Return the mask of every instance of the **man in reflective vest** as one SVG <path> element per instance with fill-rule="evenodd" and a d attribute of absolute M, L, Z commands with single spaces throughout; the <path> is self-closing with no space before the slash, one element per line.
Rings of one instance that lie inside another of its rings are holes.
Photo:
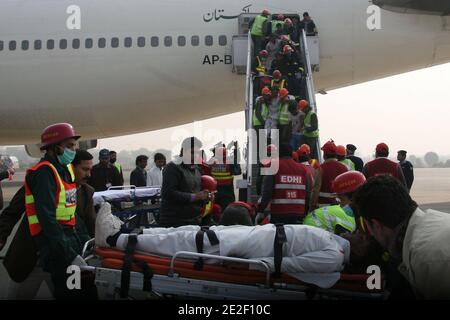
<path fill-rule="evenodd" d="M 215 203 L 219 205 L 224 211 L 231 202 L 236 202 L 234 190 L 234 176 L 242 174 L 237 155 L 239 151 L 236 141 L 233 156 L 227 158 L 227 149 L 224 147 L 219 147 L 214 150 L 214 157 L 210 159 L 209 163 L 211 176 L 217 181 L 217 192 L 215 196 Z"/>
<path fill-rule="evenodd" d="M 54 297 L 60 299 L 80 297 L 80 290 L 69 290 L 66 283 L 67 277 L 67 267 L 71 265 L 83 265 L 84 261 L 79 256 L 82 250 L 81 243 L 75 229 L 76 196 L 77 188 L 68 169 L 68 165 L 72 162 L 75 156 L 76 141 L 80 138 L 69 123 L 58 123 L 45 128 L 41 137 L 41 150 L 45 150 L 45 154 L 38 164 L 27 170 L 25 181 L 25 205 L 29 226 L 30 233 L 38 247 L 44 271 L 50 272 L 54 288 Z"/>
<path fill-rule="evenodd" d="M 279 31 L 280 29 L 281 34 L 283 34 L 284 28 L 285 20 L 284 16 L 280 14 L 280 15 L 277 16 L 275 20 L 272 20 L 271 25 L 271 31 L 272 33 L 276 33 L 278 28 Z"/>
<path fill-rule="evenodd" d="M 337 204 L 336 197 L 332 189 L 332 183 L 337 176 L 348 171 L 347 167 L 338 161 L 336 157 L 336 146 L 332 140 L 326 143 L 322 148 L 325 160 L 315 172 L 313 177 L 314 181 L 314 185 L 311 200 L 311 209 L 315 209 L 319 207 L 327 206 Z"/>
<path fill-rule="evenodd" d="M 354 171 L 355 169 L 355 165 L 350 159 L 346 158 L 347 154 L 346 147 L 342 145 L 338 145 L 337 148 L 337 153 L 336 153 L 338 161 L 345 165 L 348 169 L 350 171 Z"/>
<path fill-rule="evenodd" d="M 333 233 L 340 234 L 350 232 L 354 232 L 356 229 L 356 222 L 355 217 L 351 203 L 353 193 L 362 185 L 365 183 L 366 179 L 362 173 L 355 171 L 349 171 L 338 176 L 333 182 L 332 187 L 340 201 L 339 205 L 328 206 L 317 209 L 307 215 L 307 216 L 304 220 L 304 224 L 321 228 Z"/>
<path fill-rule="evenodd" d="M 311 174 L 313 176 L 315 171 L 318 167 L 318 161 L 315 159 L 311 159 L 311 155 L 310 148 L 307 144 L 302 144 L 296 152 L 296 157 L 298 162 L 306 166 Z"/>
<path fill-rule="evenodd" d="M 376 159 L 369 162 L 364 166 L 363 170 L 363 174 L 368 178 L 375 176 L 384 175 L 388 175 L 392 176 L 397 179 L 406 187 L 406 182 L 400 164 L 388 159 L 389 153 L 389 147 L 385 143 L 381 143 L 376 146 Z"/>
<path fill-rule="evenodd" d="M 301 100 L 298 104 L 299 109 L 305 114 L 304 120 L 303 131 L 302 133 L 303 137 L 303 142 L 309 145 L 311 149 L 312 158 L 318 158 L 317 144 L 319 136 L 319 132 L 317 115 L 315 113 L 312 109 L 308 101 L 306 100 Z"/>
<path fill-rule="evenodd" d="M 268 21 L 268 18 L 270 14 L 268 10 L 264 9 L 261 14 L 261 15 L 256 16 L 251 25 L 251 34 L 254 46 L 254 52 L 258 52 L 263 49 L 263 45 L 264 39 L 266 26 Z"/>
<path fill-rule="evenodd" d="M 292 150 L 289 144 L 281 144 L 280 149 L 279 168 L 275 175 L 270 175 L 264 177 L 261 203 L 258 208 L 258 213 L 254 223 L 258 224 L 267 218 L 272 223 L 297 224 L 301 223 L 308 210 L 308 202 L 310 197 L 312 184 L 312 177 L 307 168 L 303 165 L 295 161 L 292 157 Z M 270 205 L 270 213 L 265 210 Z"/>
<path fill-rule="evenodd" d="M 120 165 L 117 161 L 117 154 L 116 152 L 111 150 L 110 152 L 109 150 L 110 158 L 110 162 L 118 171 L 120 175 L 121 181 L 121 185 L 123 185 L 124 184 L 123 171 L 121 164 Z"/>

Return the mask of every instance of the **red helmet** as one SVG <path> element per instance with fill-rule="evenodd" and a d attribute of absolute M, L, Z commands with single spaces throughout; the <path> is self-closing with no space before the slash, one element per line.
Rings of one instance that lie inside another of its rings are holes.
<path fill-rule="evenodd" d="M 339 145 L 337 146 L 336 147 L 336 155 L 340 156 L 344 156 L 344 158 L 347 154 L 347 152 L 345 146 Z"/>
<path fill-rule="evenodd" d="M 253 217 L 257 214 L 255 214 L 256 209 L 254 205 L 244 202 L 240 201 L 236 201 L 229 204 L 229 206 L 237 206 L 242 207 L 248 210 L 251 217 Z"/>
<path fill-rule="evenodd" d="M 297 151 L 297 154 L 300 156 L 306 155 L 310 155 L 311 154 L 311 150 L 309 146 L 310 145 L 304 144 L 302 145 L 301 145 Z"/>
<path fill-rule="evenodd" d="M 209 192 L 216 192 L 217 190 L 217 181 L 212 177 L 207 175 L 203 175 L 201 178 L 201 186 L 202 190 L 205 190 Z"/>
<path fill-rule="evenodd" d="M 300 100 L 298 104 L 299 109 L 302 111 L 303 111 L 309 106 L 309 102 L 306 100 Z"/>
<path fill-rule="evenodd" d="M 259 52 L 259 56 L 262 57 L 263 57 L 267 58 L 268 56 L 269 55 L 267 50 L 263 50 Z"/>
<path fill-rule="evenodd" d="M 271 95 L 271 91 L 268 87 L 264 87 L 262 90 L 261 94 L 264 96 L 265 95 Z"/>
<path fill-rule="evenodd" d="M 271 14 L 270 13 L 267 9 L 264 9 L 261 14 L 261 15 L 266 17 Z"/>
<path fill-rule="evenodd" d="M 279 70 L 275 70 L 272 75 L 273 77 L 273 78 L 277 79 L 281 79 L 282 75 L 280 71 Z"/>
<path fill-rule="evenodd" d="M 292 20 L 288 18 L 287 17 L 284 21 L 284 23 L 288 25 L 292 25 Z"/>
<path fill-rule="evenodd" d="M 334 193 L 339 194 L 344 194 L 351 193 L 355 192 L 357 188 L 364 184 L 366 180 L 365 176 L 361 173 L 357 171 L 350 171 L 339 175 L 335 179 L 332 184 L 332 189 Z"/>
<path fill-rule="evenodd" d="M 283 21 L 285 19 L 284 16 L 285 15 L 280 14 L 277 16 L 277 20 Z"/>
<path fill-rule="evenodd" d="M 286 54 L 294 51 L 292 47 L 289 45 L 285 45 L 283 48 L 283 54 Z"/>
<path fill-rule="evenodd" d="M 81 137 L 76 134 L 74 129 L 71 124 L 65 123 L 59 123 L 51 125 L 44 129 L 41 135 L 41 150 L 42 150 L 51 145 L 59 143 L 67 139 L 73 138 L 77 140 Z"/>
<path fill-rule="evenodd" d="M 279 97 L 281 98 L 285 98 L 289 95 L 289 91 L 285 88 L 281 88 L 283 89 L 280 89 L 279 93 Z"/>
<path fill-rule="evenodd" d="M 376 152 L 379 153 L 387 153 L 389 152 L 389 148 L 387 144 L 383 143 L 379 143 L 376 147 Z"/>
<path fill-rule="evenodd" d="M 334 142 L 335 141 L 329 140 L 331 141 L 326 142 L 321 149 L 324 153 L 324 154 L 328 155 L 332 154 L 336 154 L 336 146 Z"/>

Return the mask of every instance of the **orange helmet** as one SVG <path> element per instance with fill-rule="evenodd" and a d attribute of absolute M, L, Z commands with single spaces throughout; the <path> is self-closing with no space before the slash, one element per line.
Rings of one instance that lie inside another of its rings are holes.
<path fill-rule="evenodd" d="M 267 50 L 263 50 L 259 52 L 259 56 L 262 57 L 267 58 L 268 56 L 269 55 Z"/>
<path fill-rule="evenodd" d="M 280 89 L 279 93 L 279 97 L 281 98 L 285 98 L 289 95 L 289 91 L 285 88 L 281 88 L 283 89 Z"/>
<path fill-rule="evenodd" d="M 284 16 L 285 15 L 280 14 L 277 16 L 277 20 L 283 21 L 285 19 Z"/>
<path fill-rule="evenodd" d="M 205 190 L 209 192 L 216 192 L 217 190 L 217 181 L 212 177 L 207 175 L 203 175 L 201 178 L 201 184 L 202 190 Z"/>
<path fill-rule="evenodd" d="M 365 176 L 361 173 L 357 171 L 350 171 L 342 174 L 336 177 L 332 184 L 332 189 L 334 193 L 339 194 L 346 194 L 355 192 L 357 188 L 364 184 L 366 180 Z"/>
<path fill-rule="evenodd" d="M 261 15 L 266 17 L 271 13 L 266 9 L 264 9 L 261 14 Z"/>
<path fill-rule="evenodd" d="M 298 104 L 299 109 L 302 111 L 303 111 L 309 106 L 309 102 L 306 100 L 300 100 Z"/>
<path fill-rule="evenodd" d="M 268 87 L 264 87 L 262 90 L 261 94 L 264 96 L 265 95 L 271 95 L 271 91 Z"/>
<path fill-rule="evenodd" d="M 76 134 L 74 129 L 71 124 L 65 123 L 54 124 L 49 126 L 44 129 L 41 135 L 41 151 L 47 147 L 61 142 L 67 139 L 73 138 L 77 140 L 81 137 Z"/>
<path fill-rule="evenodd" d="M 273 78 L 277 79 L 281 79 L 282 75 L 280 71 L 279 70 L 275 70 L 272 75 L 273 77 Z"/>
<path fill-rule="evenodd" d="M 284 21 L 284 23 L 288 25 L 292 25 L 292 20 L 288 18 L 287 17 Z"/>
<path fill-rule="evenodd" d="M 292 47 L 289 45 L 285 45 L 283 48 L 283 54 L 286 54 L 294 51 Z"/>
<path fill-rule="evenodd" d="M 344 156 L 344 158 L 347 154 L 347 152 L 345 146 L 339 145 L 337 146 L 336 147 L 336 155 L 340 156 Z"/>
<path fill-rule="evenodd" d="M 311 153 L 311 151 L 309 145 L 305 144 L 301 145 L 297 151 L 297 153 L 299 156 L 310 155 Z"/>

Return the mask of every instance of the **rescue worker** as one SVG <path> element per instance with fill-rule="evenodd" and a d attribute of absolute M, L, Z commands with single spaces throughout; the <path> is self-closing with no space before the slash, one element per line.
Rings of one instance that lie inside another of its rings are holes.
<path fill-rule="evenodd" d="M 283 89 L 287 87 L 286 82 L 281 73 L 279 70 L 275 70 L 272 74 L 272 79 L 270 85 L 271 88 L 276 86 L 279 90 Z"/>
<path fill-rule="evenodd" d="M 364 163 L 362 159 L 356 156 L 355 157 L 355 152 L 357 149 L 357 147 L 355 145 L 351 144 L 347 144 L 346 148 L 347 154 L 347 158 L 351 160 L 355 165 L 355 170 L 362 172 L 364 165 Z"/>
<path fill-rule="evenodd" d="M 144 155 L 138 155 L 135 160 L 136 168 L 131 172 L 130 177 L 130 184 L 137 187 L 145 187 L 147 184 L 147 171 L 145 170 L 147 166 L 148 162 L 148 156 Z"/>
<path fill-rule="evenodd" d="M 267 218 L 272 223 L 297 224 L 301 223 L 308 210 L 308 205 L 311 193 L 312 183 L 312 177 L 307 168 L 303 165 L 297 162 L 292 159 L 292 150 L 288 144 L 281 144 L 280 149 L 279 167 L 278 172 L 274 175 L 264 176 L 261 202 L 258 207 L 258 213 L 255 220 L 255 224 L 259 224 Z M 265 211 L 270 202 L 270 213 Z"/>
<path fill-rule="evenodd" d="M 161 153 L 156 153 L 154 156 L 154 165 L 147 173 L 147 186 L 162 186 L 162 173 L 163 169 L 166 165 L 166 157 Z"/>
<path fill-rule="evenodd" d="M 317 35 L 317 30 L 316 26 L 314 22 L 309 15 L 309 13 L 308 12 L 304 12 L 303 16 L 303 20 L 300 22 L 301 26 L 301 29 L 305 30 L 307 36 L 313 36 Z"/>
<path fill-rule="evenodd" d="M 317 144 L 319 136 L 319 132 L 317 115 L 312 109 L 307 100 L 301 100 L 298 104 L 301 111 L 305 114 L 303 126 L 302 139 L 302 143 L 308 144 L 310 146 L 312 158 L 318 158 Z"/>
<path fill-rule="evenodd" d="M 161 192 L 161 209 L 159 225 L 163 227 L 177 227 L 185 225 L 199 225 L 201 221 L 201 213 L 202 203 L 210 198 L 208 192 L 201 190 L 201 173 L 198 165 L 202 163 L 202 153 L 201 149 L 202 145 L 201 141 L 194 137 L 190 137 L 185 139 L 182 143 L 180 154 L 171 162 L 167 165 L 163 171 L 163 182 Z"/>
<path fill-rule="evenodd" d="M 354 211 L 351 203 L 353 193 L 366 181 L 365 177 L 362 173 L 355 171 L 349 171 L 337 176 L 332 185 L 333 191 L 339 199 L 339 205 L 327 206 L 317 209 L 307 215 L 304 221 L 304 225 L 309 225 L 321 228 L 338 235 L 349 232 L 354 232 L 356 229 L 356 223 Z"/>
<path fill-rule="evenodd" d="M 215 195 L 215 203 L 219 205 L 224 210 L 231 203 L 235 201 L 234 182 L 234 176 L 241 175 L 242 173 L 237 157 L 239 149 L 236 141 L 234 146 L 235 146 L 232 157 L 227 157 L 227 149 L 223 147 L 215 148 L 214 156 L 208 163 L 211 169 L 210 174 L 217 182 L 217 192 Z"/>
<path fill-rule="evenodd" d="M 201 190 L 208 192 L 209 195 L 207 200 L 202 203 L 201 215 L 202 217 L 201 221 L 201 225 L 207 226 L 212 225 L 217 221 L 221 220 L 220 219 L 221 208 L 219 207 L 217 210 L 218 204 L 217 206 L 215 201 L 217 192 L 217 187 L 218 183 L 212 176 L 206 175 L 201 175 Z"/>
<path fill-rule="evenodd" d="M 9 169 L 2 172 L 0 172 L 0 182 L 5 179 L 11 179 L 15 172 L 16 171 L 12 168 L 9 168 Z M 2 210 L 4 205 L 3 200 L 3 195 L 1 185 L 0 183 L 0 210 Z"/>
<path fill-rule="evenodd" d="M 283 30 L 283 35 L 286 35 L 291 41 L 291 36 L 294 31 L 293 26 L 292 20 L 288 18 L 287 17 L 284 21 Z"/>
<path fill-rule="evenodd" d="M 72 126 L 66 123 L 58 123 L 45 128 L 41 137 L 41 150 L 45 150 L 45 154 L 38 164 L 28 169 L 25 179 L 25 204 L 30 233 L 38 248 L 44 271 L 50 272 L 54 290 L 55 299 L 82 298 L 83 288 L 79 290 L 69 290 L 66 283 L 68 278 L 67 267 L 71 265 L 84 265 L 84 261 L 80 256 L 82 244 L 76 232 L 75 227 L 76 220 L 75 215 L 77 206 L 76 201 L 76 185 L 73 181 L 67 167 L 75 158 L 76 141 L 80 138 L 75 132 Z"/>
<path fill-rule="evenodd" d="M 291 45 L 287 44 L 283 48 L 283 59 L 281 63 L 282 65 L 280 70 L 287 80 L 287 87 L 291 94 L 295 96 L 295 97 L 300 96 L 301 92 L 300 83 L 301 85 L 301 79 L 303 75 L 304 71 L 303 65 L 301 64 L 296 52 Z"/>
<path fill-rule="evenodd" d="M 118 170 L 121 180 L 121 185 L 123 185 L 124 181 L 123 174 L 123 170 L 122 165 L 117 162 L 117 155 L 116 151 L 111 150 L 110 153 L 110 163 Z"/>
<path fill-rule="evenodd" d="M 347 167 L 338 161 L 336 157 L 336 146 L 332 140 L 324 144 L 322 148 L 324 161 L 315 172 L 313 177 L 314 181 L 314 185 L 311 200 L 310 208 L 313 209 L 320 207 L 337 204 L 336 198 L 332 189 L 332 183 L 336 177 L 343 173 L 348 171 Z"/>
<path fill-rule="evenodd" d="M 276 120 L 277 126 L 279 130 L 279 135 L 280 143 L 285 143 L 289 144 L 291 140 L 292 133 L 291 124 L 291 117 L 297 110 L 294 105 L 294 111 L 292 108 L 292 103 L 293 101 L 295 106 L 295 99 L 290 99 L 289 95 L 289 91 L 284 88 L 280 89 L 278 101 L 279 105 L 278 114 L 278 119 Z"/>
<path fill-rule="evenodd" d="M 256 16 L 254 20 L 252 22 L 250 27 L 250 31 L 254 46 L 254 51 L 258 53 L 261 49 L 262 50 L 265 37 L 265 34 L 266 26 L 268 22 L 268 18 L 270 14 L 268 10 L 264 9 L 261 14 L 261 15 Z"/>
<path fill-rule="evenodd" d="M 105 149 L 101 149 L 99 153 L 99 163 L 92 168 L 91 175 L 88 182 L 95 190 L 96 192 L 105 191 L 112 186 L 119 186 L 123 185 L 122 180 L 117 169 L 110 163 L 110 155 L 109 150 Z"/>
<path fill-rule="evenodd" d="M 345 165 L 348 169 L 350 171 L 354 171 L 355 169 L 355 165 L 351 160 L 346 158 L 347 154 L 346 149 L 343 145 L 338 145 L 336 148 L 336 153 L 338 161 Z"/>
<path fill-rule="evenodd" d="M 403 299 L 412 298 L 427 299 L 448 299 L 450 295 L 450 278 L 448 274 L 450 266 L 450 214 L 433 210 L 422 211 L 399 180 L 387 175 L 372 177 L 353 194 L 353 203 L 358 213 L 363 217 L 370 232 L 380 245 L 389 252 L 389 267 L 385 274 L 387 292 L 391 292 L 391 298 Z"/>
<path fill-rule="evenodd" d="M 284 29 L 284 19 L 285 21 L 284 15 L 280 14 L 278 14 L 275 20 L 272 20 L 271 25 L 272 30 L 271 28 L 272 33 L 276 33 L 277 29 L 281 29 L 281 33 Z"/>
<path fill-rule="evenodd" d="M 397 163 L 388 159 L 389 153 L 389 147 L 384 143 L 379 143 L 376 147 L 376 159 L 369 162 L 365 165 L 363 169 L 363 173 L 367 179 L 371 177 L 385 174 L 390 175 L 396 178 L 406 187 L 405 179 L 400 165 Z"/>
<path fill-rule="evenodd" d="M 254 60 L 253 68 L 252 69 L 255 74 L 261 77 L 266 75 L 267 72 L 266 65 L 269 54 L 267 51 L 268 50 L 261 50 Z"/>
<path fill-rule="evenodd" d="M 259 159 L 259 148 L 261 141 L 261 137 L 264 141 L 266 138 L 265 124 L 269 114 L 269 109 L 271 105 L 272 97 L 272 91 L 268 87 L 264 87 L 261 92 L 261 96 L 257 98 L 254 107 L 252 119 L 252 124 L 255 131 L 256 136 L 257 140 L 257 159 Z"/>
<path fill-rule="evenodd" d="M 408 151 L 403 150 L 399 150 L 401 151 L 398 151 L 397 159 L 402 169 L 402 170 L 408 190 L 411 190 L 414 179 L 414 170 L 413 166 L 410 162 L 406 160 L 407 152 Z"/>
<path fill-rule="evenodd" d="M 23 186 L 14 196 L 9 205 L 3 212 L 0 218 L 0 250 L 2 249 L 15 226 L 20 219 L 21 222 L 12 240 L 5 257 L 4 265 L 9 275 L 12 280 L 9 287 L 8 295 L 8 299 L 34 299 L 43 281 L 46 282 L 52 292 L 53 287 L 49 274 L 43 271 L 41 264 L 36 265 L 37 261 L 37 249 L 33 240 L 30 235 L 29 227 L 27 218 L 25 216 L 21 221 L 25 211 L 25 189 Z M 92 168 L 92 155 L 86 151 L 78 150 L 72 164 L 74 170 L 68 170 L 74 174 L 77 187 L 76 232 L 82 243 L 94 237 L 96 213 L 93 204 L 93 198 L 94 190 L 86 183 Z"/>
<path fill-rule="evenodd" d="M 299 148 L 296 153 L 297 161 L 302 164 L 306 166 L 313 177 L 315 171 L 318 167 L 319 165 L 317 160 L 315 159 L 311 159 L 311 154 L 310 147 L 306 144 L 302 144 Z"/>

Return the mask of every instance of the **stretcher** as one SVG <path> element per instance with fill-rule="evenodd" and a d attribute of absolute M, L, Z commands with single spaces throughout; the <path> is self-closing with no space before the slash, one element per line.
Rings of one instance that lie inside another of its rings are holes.
<path fill-rule="evenodd" d="M 384 296 L 383 290 L 369 290 L 366 283 L 369 275 L 359 274 L 341 274 L 340 279 L 334 286 L 328 289 L 323 289 L 304 282 L 285 274 L 275 277 L 271 274 L 269 266 L 263 261 L 181 251 L 170 257 L 162 257 L 137 253 L 132 255 L 131 269 L 127 277 L 125 291 L 134 290 L 152 292 L 164 297 L 174 297 L 213 299 L 233 299 L 254 300 L 258 299 L 275 300 L 343 299 L 360 299 L 381 300 Z M 107 248 L 92 248 L 92 243 L 86 245 L 82 255 L 88 260 L 96 257 L 100 259 L 100 265 L 96 267 L 84 267 L 85 271 L 94 272 L 97 287 L 104 289 L 108 298 L 117 298 L 119 291 L 123 298 L 124 286 L 124 267 L 127 253 L 119 250 Z M 200 271 L 196 266 L 195 259 L 215 259 L 223 263 L 213 265 L 205 264 Z M 252 265 L 267 271 L 253 271 L 248 268 Z"/>
<path fill-rule="evenodd" d="M 99 192 L 95 192 L 93 196 L 94 205 L 99 205 L 106 201 L 109 202 L 121 202 L 144 201 L 160 198 L 161 191 L 161 187 L 137 187 L 130 185 L 131 186 L 126 186 L 110 187 L 107 191 Z"/>

